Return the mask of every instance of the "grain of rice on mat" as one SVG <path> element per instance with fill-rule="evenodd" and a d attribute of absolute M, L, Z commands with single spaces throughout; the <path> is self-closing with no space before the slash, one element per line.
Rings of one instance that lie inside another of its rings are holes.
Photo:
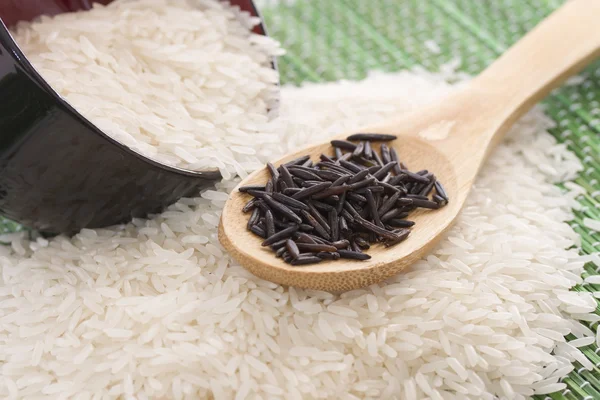
<path fill-rule="evenodd" d="M 456 224 L 432 253 L 402 274 L 382 284 L 338 295 L 283 287 L 256 278 L 229 258 L 217 241 L 217 227 L 222 207 L 238 180 L 224 180 L 195 198 L 181 200 L 159 215 L 110 228 L 83 231 L 73 237 L 29 240 L 24 234 L 13 235 L 11 246 L 0 247 L 0 398 L 116 398 L 233 399 L 276 398 L 419 399 L 516 399 L 565 389 L 559 379 L 573 369 L 573 359 L 592 367 L 580 349 L 594 334 L 575 319 L 594 320 L 596 303 L 591 294 L 568 291 L 580 280 L 585 258 L 578 255 L 579 237 L 568 224 L 579 188 L 563 193 L 553 183 L 572 179 L 582 167 L 576 157 L 546 132 L 552 123 L 538 108 L 524 117 L 492 155 Z M 348 131 L 428 104 L 455 89 L 444 80 L 455 75 L 448 71 L 437 75 L 420 71 L 373 75 L 361 82 L 344 82 L 283 88 L 280 118 L 269 121 L 264 107 L 256 108 L 251 120 L 230 118 L 222 129 L 224 104 L 218 104 L 208 121 L 216 127 L 211 139 L 218 140 L 222 171 L 251 170 L 299 146 L 321 140 L 324 132 Z M 49 19 L 34 27 L 54 31 L 57 37 L 114 23 L 111 12 L 136 3 L 121 1 L 119 7 L 101 9 L 92 21 L 65 24 L 74 31 L 60 33 Z M 225 21 L 231 11 L 223 6 L 201 2 L 212 18 L 197 17 L 193 23 L 206 27 L 212 20 Z M 270 52 L 260 45 L 245 67 L 257 71 Z M 99 103 L 116 107 L 115 121 L 129 112 L 107 98 Z M 183 27 L 189 9 L 172 11 Z M 172 108 L 185 103 L 177 98 L 166 102 Z M 224 86 L 234 85 L 234 77 L 223 77 Z M 563 336 L 570 333 L 578 338 L 567 344 Z M 162 7 L 165 2 L 150 0 L 143 3 Z"/>

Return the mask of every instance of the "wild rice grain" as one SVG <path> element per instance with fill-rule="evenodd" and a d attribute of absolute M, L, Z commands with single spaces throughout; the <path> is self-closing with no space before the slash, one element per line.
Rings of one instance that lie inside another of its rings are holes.
<path fill-rule="evenodd" d="M 265 186 L 265 192 L 268 193 L 273 193 L 274 189 L 274 184 L 272 179 L 269 179 Z M 252 191 L 248 191 L 249 194 Z"/>
<path fill-rule="evenodd" d="M 287 239 L 283 239 L 271 244 L 270 246 L 271 248 L 276 250 L 280 248 L 285 246 Z"/>
<path fill-rule="evenodd" d="M 287 250 L 288 249 L 284 246 L 282 247 L 280 247 L 276 250 L 275 255 L 277 258 L 281 258 L 283 255 Z"/>
<path fill-rule="evenodd" d="M 370 247 L 369 243 L 359 236 L 358 236 L 354 238 L 355 243 L 363 250 L 369 249 Z"/>
<path fill-rule="evenodd" d="M 318 182 L 322 182 L 323 180 L 321 177 L 314 173 L 313 172 L 298 168 L 294 168 L 292 165 L 290 168 L 289 166 L 289 172 L 294 176 L 307 180 L 312 180 Z"/>
<path fill-rule="evenodd" d="M 309 235 L 301 232 L 299 233 L 298 233 L 296 238 L 296 242 L 301 243 L 309 243 L 314 244 L 318 243 Z"/>
<path fill-rule="evenodd" d="M 353 183 L 354 184 L 348 185 L 350 190 L 354 191 L 370 185 L 374 183 L 376 179 L 374 177 L 370 177 L 361 181 Z"/>
<path fill-rule="evenodd" d="M 331 187 L 341 186 L 342 185 L 351 179 L 351 176 L 349 175 L 344 175 L 334 181 L 331 185 Z"/>
<path fill-rule="evenodd" d="M 382 215 L 386 213 L 393 207 L 397 204 L 396 203 L 400 197 L 401 193 L 399 192 L 395 192 L 390 198 L 385 201 L 377 211 L 377 215 Z"/>
<path fill-rule="evenodd" d="M 367 159 L 371 159 L 373 155 L 373 153 L 370 142 L 366 140 L 364 150 L 364 155 Z"/>
<path fill-rule="evenodd" d="M 265 191 L 265 185 L 251 185 L 247 186 L 244 186 L 239 188 L 238 191 L 241 192 L 247 192 L 248 190 L 261 191 Z"/>
<path fill-rule="evenodd" d="M 405 169 L 402 169 L 400 173 L 406 175 L 407 179 L 416 182 L 425 183 L 429 183 L 429 179 L 426 177 L 412 172 Z"/>
<path fill-rule="evenodd" d="M 276 201 L 270 196 L 264 196 L 263 200 L 274 210 L 284 215 L 291 220 L 299 224 L 302 223 L 302 220 L 296 213 L 286 206 Z"/>
<path fill-rule="evenodd" d="M 332 196 L 333 195 L 337 195 L 344 194 L 348 191 L 353 189 L 352 185 L 343 185 L 339 186 L 332 186 L 327 189 L 323 190 L 321 193 L 314 194 L 313 197 L 315 199 L 325 199 Z"/>
<path fill-rule="evenodd" d="M 371 218 L 375 223 L 378 226 L 383 227 L 383 226 L 377 207 L 373 193 L 369 190 L 367 188 L 366 192 L 366 196 Z"/>
<path fill-rule="evenodd" d="M 414 226 L 415 222 L 406 220 L 398 219 L 392 219 L 386 222 L 388 224 L 395 227 L 406 227 L 406 228 Z"/>
<path fill-rule="evenodd" d="M 354 157 L 358 157 L 362 154 L 363 154 L 365 147 L 365 142 L 361 141 L 356 146 L 356 147 L 352 153 L 353 158 Z"/>
<path fill-rule="evenodd" d="M 308 160 L 301 165 L 304 167 L 312 167 L 313 165 L 312 159 L 311 161 L 310 159 Z"/>
<path fill-rule="evenodd" d="M 306 204 L 293 198 L 282 193 L 273 193 L 272 196 L 273 199 L 285 205 L 293 207 L 302 210 L 307 210 L 310 208 Z"/>
<path fill-rule="evenodd" d="M 249 229 L 249 230 L 255 225 L 256 225 L 260 217 L 260 211 L 262 211 L 258 208 L 255 208 L 252 213 L 247 223 L 247 229 Z"/>
<path fill-rule="evenodd" d="M 280 240 L 291 237 L 298 229 L 298 228 L 297 224 L 296 226 L 292 226 L 274 234 L 262 242 L 262 246 L 268 246 Z"/>
<path fill-rule="evenodd" d="M 355 219 L 355 221 L 366 229 L 370 231 L 387 239 L 393 240 L 397 240 L 398 238 L 396 235 L 390 232 L 385 229 L 380 227 L 360 217 Z"/>
<path fill-rule="evenodd" d="M 320 210 L 325 212 L 329 212 L 335 209 L 335 207 L 317 200 L 312 199 L 311 201 L 314 207 Z"/>
<path fill-rule="evenodd" d="M 272 178 L 276 181 L 279 177 L 279 173 L 272 163 L 268 162 L 266 165 Z"/>
<path fill-rule="evenodd" d="M 323 183 L 316 184 L 312 186 L 299 191 L 292 195 L 293 199 L 299 200 L 305 198 L 306 198 L 323 190 L 331 186 L 331 183 L 327 182 L 321 182 Z"/>
<path fill-rule="evenodd" d="M 383 215 L 381 217 L 381 222 L 385 222 L 391 219 L 401 219 L 406 218 L 409 214 L 410 213 L 404 211 L 400 208 L 396 208 L 394 209 L 389 211 Z"/>
<path fill-rule="evenodd" d="M 275 231 L 274 218 L 272 213 L 269 209 L 265 214 L 265 221 L 267 237 L 272 237 L 275 233 Z"/>
<path fill-rule="evenodd" d="M 433 197 L 433 201 L 434 201 L 441 206 L 444 206 L 448 204 L 448 201 L 443 198 L 437 194 L 436 193 Z"/>
<path fill-rule="evenodd" d="M 375 150 L 372 151 L 373 157 L 373 158 L 376 162 L 379 167 L 380 167 L 384 166 L 384 162 L 382 161 L 381 157 L 377 151 Z"/>
<path fill-rule="evenodd" d="M 441 205 L 437 203 L 429 200 L 416 199 L 412 199 L 412 205 L 423 208 L 432 209 L 439 209 Z"/>
<path fill-rule="evenodd" d="M 292 160 L 284 164 L 283 165 L 289 168 L 289 167 L 297 165 L 301 165 L 310 159 L 310 157 L 309 155 L 305 155 Z"/>
<path fill-rule="evenodd" d="M 252 210 L 256 207 L 257 203 L 259 200 L 258 198 L 254 198 L 252 199 L 246 203 L 242 210 L 243 213 L 246 213 Z"/>
<path fill-rule="evenodd" d="M 380 148 L 381 152 L 381 157 L 384 164 L 388 164 L 389 163 L 392 161 L 389 147 L 384 143 L 382 143 Z"/>
<path fill-rule="evenodd" d="M 285 246 L 287 250 L 292 258 L 292 259 L 296 259 L 300 256 L 300 252 L 298 247 L 295 242 L 289 239 L 286 242 Z"/>
<path fill-rule="evenodd" d="M 356 173 L 357 173 L 365 169 L 367 169 L 366 168 L 360 165 L 344 160 L 339 160 L 341 166 L 342 166 L 351 172 Z"/>
<path fill-rule="evenodd" d="M 289 171 L 286 165 L 282 165 L 279 167 L 280 173 L 280 178 L 285 182 L 289 189 L 290 188 L 295 188 L 295 184 Z"/>
<path fill-rule="evenodd" d="M 314 228 L 316 232 L 318 232 L 320 236 L 327 239 L 328 240 L 330 239 L 330 235 L 329 233 L 330 229 L 328 230 L 321 225 L 308 211 L 302 210 L 301 212 L 304 218 L 308 223 L 310 225 Z"/>
<path fill-rule="evenodd" d="M 367 254 L 355 251 L 354 251 L 339 249 L 337 252 L 339 253 L 341 258 L 359 260 L 367 260 L 371 258 L 371 256 Z"/>
<path fill-rule="evenodd" d="M 392 146 L 389 150 L 390 154 L 390 159 L 396 163 L 394 167 L 394 172 L 399 175 L 402 171 L 402 170 L 406 169 L 399 159 L 395 149 Z"/>
<path fill-rule="evenodd" d="M 329 143 L 334 147 L 346 150 L 353 151 L 356 149 L 357 145 L 348 141 L 342 140 L 333 140 Z"/>
<path fill-rule="evenodd" d="M 375 173 L 373 175 L 376 179 L 380 180 L 387 175 L 389 171 L 390 171 L 397 165 L 396 163 L 392 161 L 393 162 L 389 162 L 382 167 Z"/>
<path fill-rule="evenodd" d="M 251 231 L 258 236 L 262 238 L 266 238 L 267 236 L 266 231 L 262 228 L 256 225 L 252 225 L 250 228 L 250 232 Z"/>
<path fill-rule="evenodd" d="M 346 139 L 349 141 L 365 140 L 370 141 L 389 141 L 396 140 L 397 136 L 393 135 L 373 133 L 359 133 L 351 135 Z"/>
<path fill-rule="evenodd" d="M 310 213 L 327 232 L 331 234 L 331 228 L 328 222 L 319 211 L 315 208 L 313 204 L 309 201 L 307 204 L 309 208 L 308 212 Z"/>
<path fill-rule="evenodd" d="M 297 246 L 300 250 L 310 252 L 336 252 L 338 249 L 334 246 L 323 244 L 298 243 Z"/>
<path fill-rule="evenodd" d="M 436 180 L 434 184 L 436 191 L 437 195 L 438 195 L 447 202 L 449 199 L 443 186 L 440 182 Z"/>
<path fill-rule="evenodd" d="M 340 258 L 340 254 L 337 252 L 320 252 L 316 254 L 316 256 L 322 259 L 334 260 L 338 260 Z"/>
<path fill-rule="evenodd" d="M 351 184 L 364 180 L 367 175 L 369 174 L 369 172 L 368 168 L 357 173 L 353 176 L 346 182 L 349 184 Z"/>
<path fill-rule="evenodd" d="M 350 244 L 350 242 L 349 241 L 344 239 L 345 240 L 340 240 L 332 243 L 332 245 L 338 249 L 343 249 L 347 248 Z"/>
<path fill-rule="evenodd" d="M 411 232 L 409 229 L 402 228 L 394 231 L 392 232 L 398 237 L 395 239 L 393 239 L 385 241 L 385 247 L 390 247 L 395 245 L 407 239 Z"/>
<path fill-rule="evenodd" d="M 336 206 L 334 207 L 340 216 L 346 203 L 346 193 L 348 192 L 345 192 L 341 194 Z"/>
<path fill-rule="evenodd" d="M 366 203 L 367 201 L 366 197 L 362 196 L 362 195 L 355 192 L 348 192 L 347 195 L 348 200 L 360 204 Z"/>
<path fill-rule="evenodd" d="M 329 225 L 331 230 L 331 240 L 335 242 L 339 239 L 339 223 L 338 225 L 339 218 L 338 214 L 336 210 L 337 209 L 332 209 L 328 214 Z"/>
<path fill-rule="evenodd" d="M 316 256 L 313 256 L 303 255 L 291 261 L 291 264 L 295 266 L 314 264 L 318 263 L 322 261 L 322 260 L 323 259 Z"/>
<path fill-rule="evenodd" d="M 316 174 L 323 179 L 328 180 L 334 182 L 343 177 L 344 176 L 340 173 L 332 171 L 324 170 L 315 170 L 315 174 Z"/>

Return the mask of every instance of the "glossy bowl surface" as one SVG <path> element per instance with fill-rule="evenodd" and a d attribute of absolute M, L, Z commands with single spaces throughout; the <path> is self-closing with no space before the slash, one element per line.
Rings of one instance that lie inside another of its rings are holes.
<path fill-rule="evenodd" d="M 35 229 L 50 233 L 72 233 L 84 228 L 101 227 L 125 222 L 134 217 L 143 217 L 159 211 L 182 197 L 191 196 L 221 177 L 218 171 L 193 172 L 160 164 L 133 151 L 106 135 L 61 98 L 36 71 L 26 58 L 12 38 L 7 27 L 21 20 L 28 20 L 43 14 L 49 15 L 91 8 L 91 0 L 0 0 L 0 214 Z M 231 3 L 256 16 L 258 13 L 251 0 L 232 0 Z M 266 34 L 262 24 L 255 29 L 256 33 Z M 105 5 L 111 0 L 98 0 Z"/>

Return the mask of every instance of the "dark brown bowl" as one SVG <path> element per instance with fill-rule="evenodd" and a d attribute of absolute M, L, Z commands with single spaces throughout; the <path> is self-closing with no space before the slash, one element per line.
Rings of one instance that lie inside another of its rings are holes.
<path fill-rule="evenodd" d="M 57 94 L 28 61 L 12 38 L 7 27 L 21 20 L 28 20 L 43 14 L 50 15 L 91 8 L 91 0 L 0 0 L 0 213 L 11 219 L 40 231 L 51 233 L 72 233 L 84 228 L 101 227 L 125 222 L 134 217 L 143 217 L 159 211 L 183 197 L 192 196 L 222 177 L 217 170 L 194 172 L 161 164 L 139 154 L 109 137 L 80 114 Z M 251 0 L 233 0 L 229 3 L 260 17 Z M 267 34 L 262 23 L 255 31 L 262 34 Z M 111 0 L 96 1 L 105 4 Z"/>

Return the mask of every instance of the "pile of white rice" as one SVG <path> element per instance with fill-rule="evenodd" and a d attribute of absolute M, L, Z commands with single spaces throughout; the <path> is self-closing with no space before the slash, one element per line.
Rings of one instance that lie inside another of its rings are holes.
<path fill-rule="evenodd" d="M 277 73 L 271 67 L 272 56 L 283 53 L 276 41 L 249 31 L 261 21 L 224 2 L 212 0 L 117 0 L 105 7 L 95 3 L 93 10 L 42 18 L 34 22 L 21 22 L 13 29 L 15 40 L 39 72 L 62 97 L 107 134 L 140 153 L 166 164 L 193 170 L 219 168 L 225 178 L 256 169 L 264 157 L 271 151 L 268 137 L 260 139 L 262 146 L 247 146 L 267 120 L 266 110 L 274 106 L 277 100 Z"/>
<path fill-rule="evenodd" d="M 590 369 L 591 364 L 576 347 L 593 342 L 592 333 L 572 318 L 599 319 L 593 312 L 596 303 L 590 294 L 567 291 L 580 280 L 583 262 L 576 249 L 562 250 L 578 244 L 578 237 L 567 223 L 576 192 L 564 194 L 551 182 L 570 178 L 581 168 L 576 158 L 546 132 L 550 121 L 538 109 L 524 118 L 492 156 L 458 222 L 438 248 L 407 272 L 386 283 L 338 295 L 282 287 L 253 277 L 224 253 L 217 240 L 217 226 L 222 206 L 235 182 L 223 182 L 195 199 L 183 199 L 155 218 L 108 229 L 84 231 L 70 239 L 64 237 L 30 242 L 22 238 L 2 250 L 0 290 L 0 398 L 81 398 L 133 396 L 138 399 L 167 398 L 256 399 L 260 398 L 431 399 L 516 399 L 536 393 L 547 393 L 566 388 L 558 379 L 571 371 L 574 358 Z M 280 134 L 282 152 L 312 140 L 322 140 L 323 133 L 346 129 L 422 106 L 453 89 L 438 76 L 420 72 L 405 72 L 394 75 L 377 75 L 358 83 L 340 83 L 283 89 L 282 117 L 269 127 Z M 562 337 L 569 332 L 580 338 L 568 345 Z M 247 145 L 262 146 L 259 139 Z"/>
<path fill-rule="evenodd" d="M 572 359 L 591 369 L 591 363 L 577 348 L 594 342 L 593 333 L 574 319 L 599 320 L 593 295 L 568 291 L 580 279 L 584 258 L 578 255 L 578 237 L 568 224 L 578 187 L 563 195 L 553 182 L 571 179 L 581 168 L 578 160 L 546 132 L 551 123 L 538 109 L 523 118 L 490 158 L 458 222 L 431 255 L 415 264 L 408 272 L 379 285 L 338 295 L 283 287 L 252 277 L 223 251 L 216 238 L 220 211 L 236 181 L 224 181 L 193 199 L 184 199 L 153 218 L 107 229 L 85 230 L 76 236 L 30 241 L 18 233 L 10 247 L 0 247 L 0 398 L 265 399 L 514 399 L 566 389 L 560 378 L 572 370 Z M 250 169 L 300 145 L 323 139 L 323 134 L 344 131 L 424 106 L 454 89 L 443 81 L 449 71 L 436 75 L 418 71 L 373 76 L 362 82 L 346 82 L 283 89 L 281 117 L 266 124 L 266 100 L 248 116 L 233 111 L 252 106 L 230 75 L 247 74 L 245 81 L 258 85 L 258 63 L 233 63 L 210 95 L 223 101 L 203 103 L 173 131 L 141 108 L 145 101 L 131 97 L 131 109 L 124 108 L 120 93 L 97 102 L 76 93 L 70 100 L 93 114 L 95 107 L 113 110 L 115 117 L 105 124 L 130 130 L 129 121 L 151 122 L 161 145 L 179 147 L 171 142 L 190 122 L 214 126 L 209 143 L 212 160 L 221 159 L 226 168 Z M 112 90 L 127 90 L 129 78 L 141 86 L 155 82 L 158 95 L 152 104 L 158 115 L 179 111 L 195 91 L 171 69 L 173 60 L 188 68 L 199 53 L 178 53 L 174 44 L 172 53 L 154 74 L 137 78 L 133 66 L 127 78 L 108 85 Z M 90 30 L 101 44 L 104 30 L 113 29 L 102 17 L 109 9 L 100 8 L 94 28 L 64 16 L 31 26 L 31 43 L 37 43 L 32 32 L 65 18 L 63 29 Z M 208 17 L 193 20 L 195 26 L 230 27 L 230 10 L 202 1 Z M 79 79 L 86 68 L 60 59 L 66 48 L 38 58 L 58 57 L 58 65 L 65 63 L 78 73 L 65 73 L 69 68 L 44 71 L 61 79 Z M 149 22 L 156 18 L 151 10 L 136 10 L 133 2 L 122 1 L 114 8 L 132 6 L 121 16 L 146 15 Z M 65 39 L 72 53 L 76 47 L 97 56 L 107 49 Z M 131 66 L 138 62 L 111 50 L 115 62 Z M 181 9 L 175 13 L 178 28 L 192 27 Z M 180 144 L 189 152 L 201 151 L 191 143 L 193 129 Z M 255 89 L 255 98 L 269 98 L 267 84 Z M 144 33 L 140 25 L 121 25 L 132 34 Z M 202 66 L 215 73 L 230 61 Z M 149 32 L 139 45 L 152 48 Z M 55 40 L 67 34 L 53 25 Z M 566 344 L 564 334 L 572 333 L 578 338 Z M 143 4 L 166 4 L 166 0 L 148 0 Z M 203 80 L 204 69 L 189 79 Z M 96 64 L 88 73 L 105 73 Z M 253 132 L 261 124 L 261 135 Z"/>

